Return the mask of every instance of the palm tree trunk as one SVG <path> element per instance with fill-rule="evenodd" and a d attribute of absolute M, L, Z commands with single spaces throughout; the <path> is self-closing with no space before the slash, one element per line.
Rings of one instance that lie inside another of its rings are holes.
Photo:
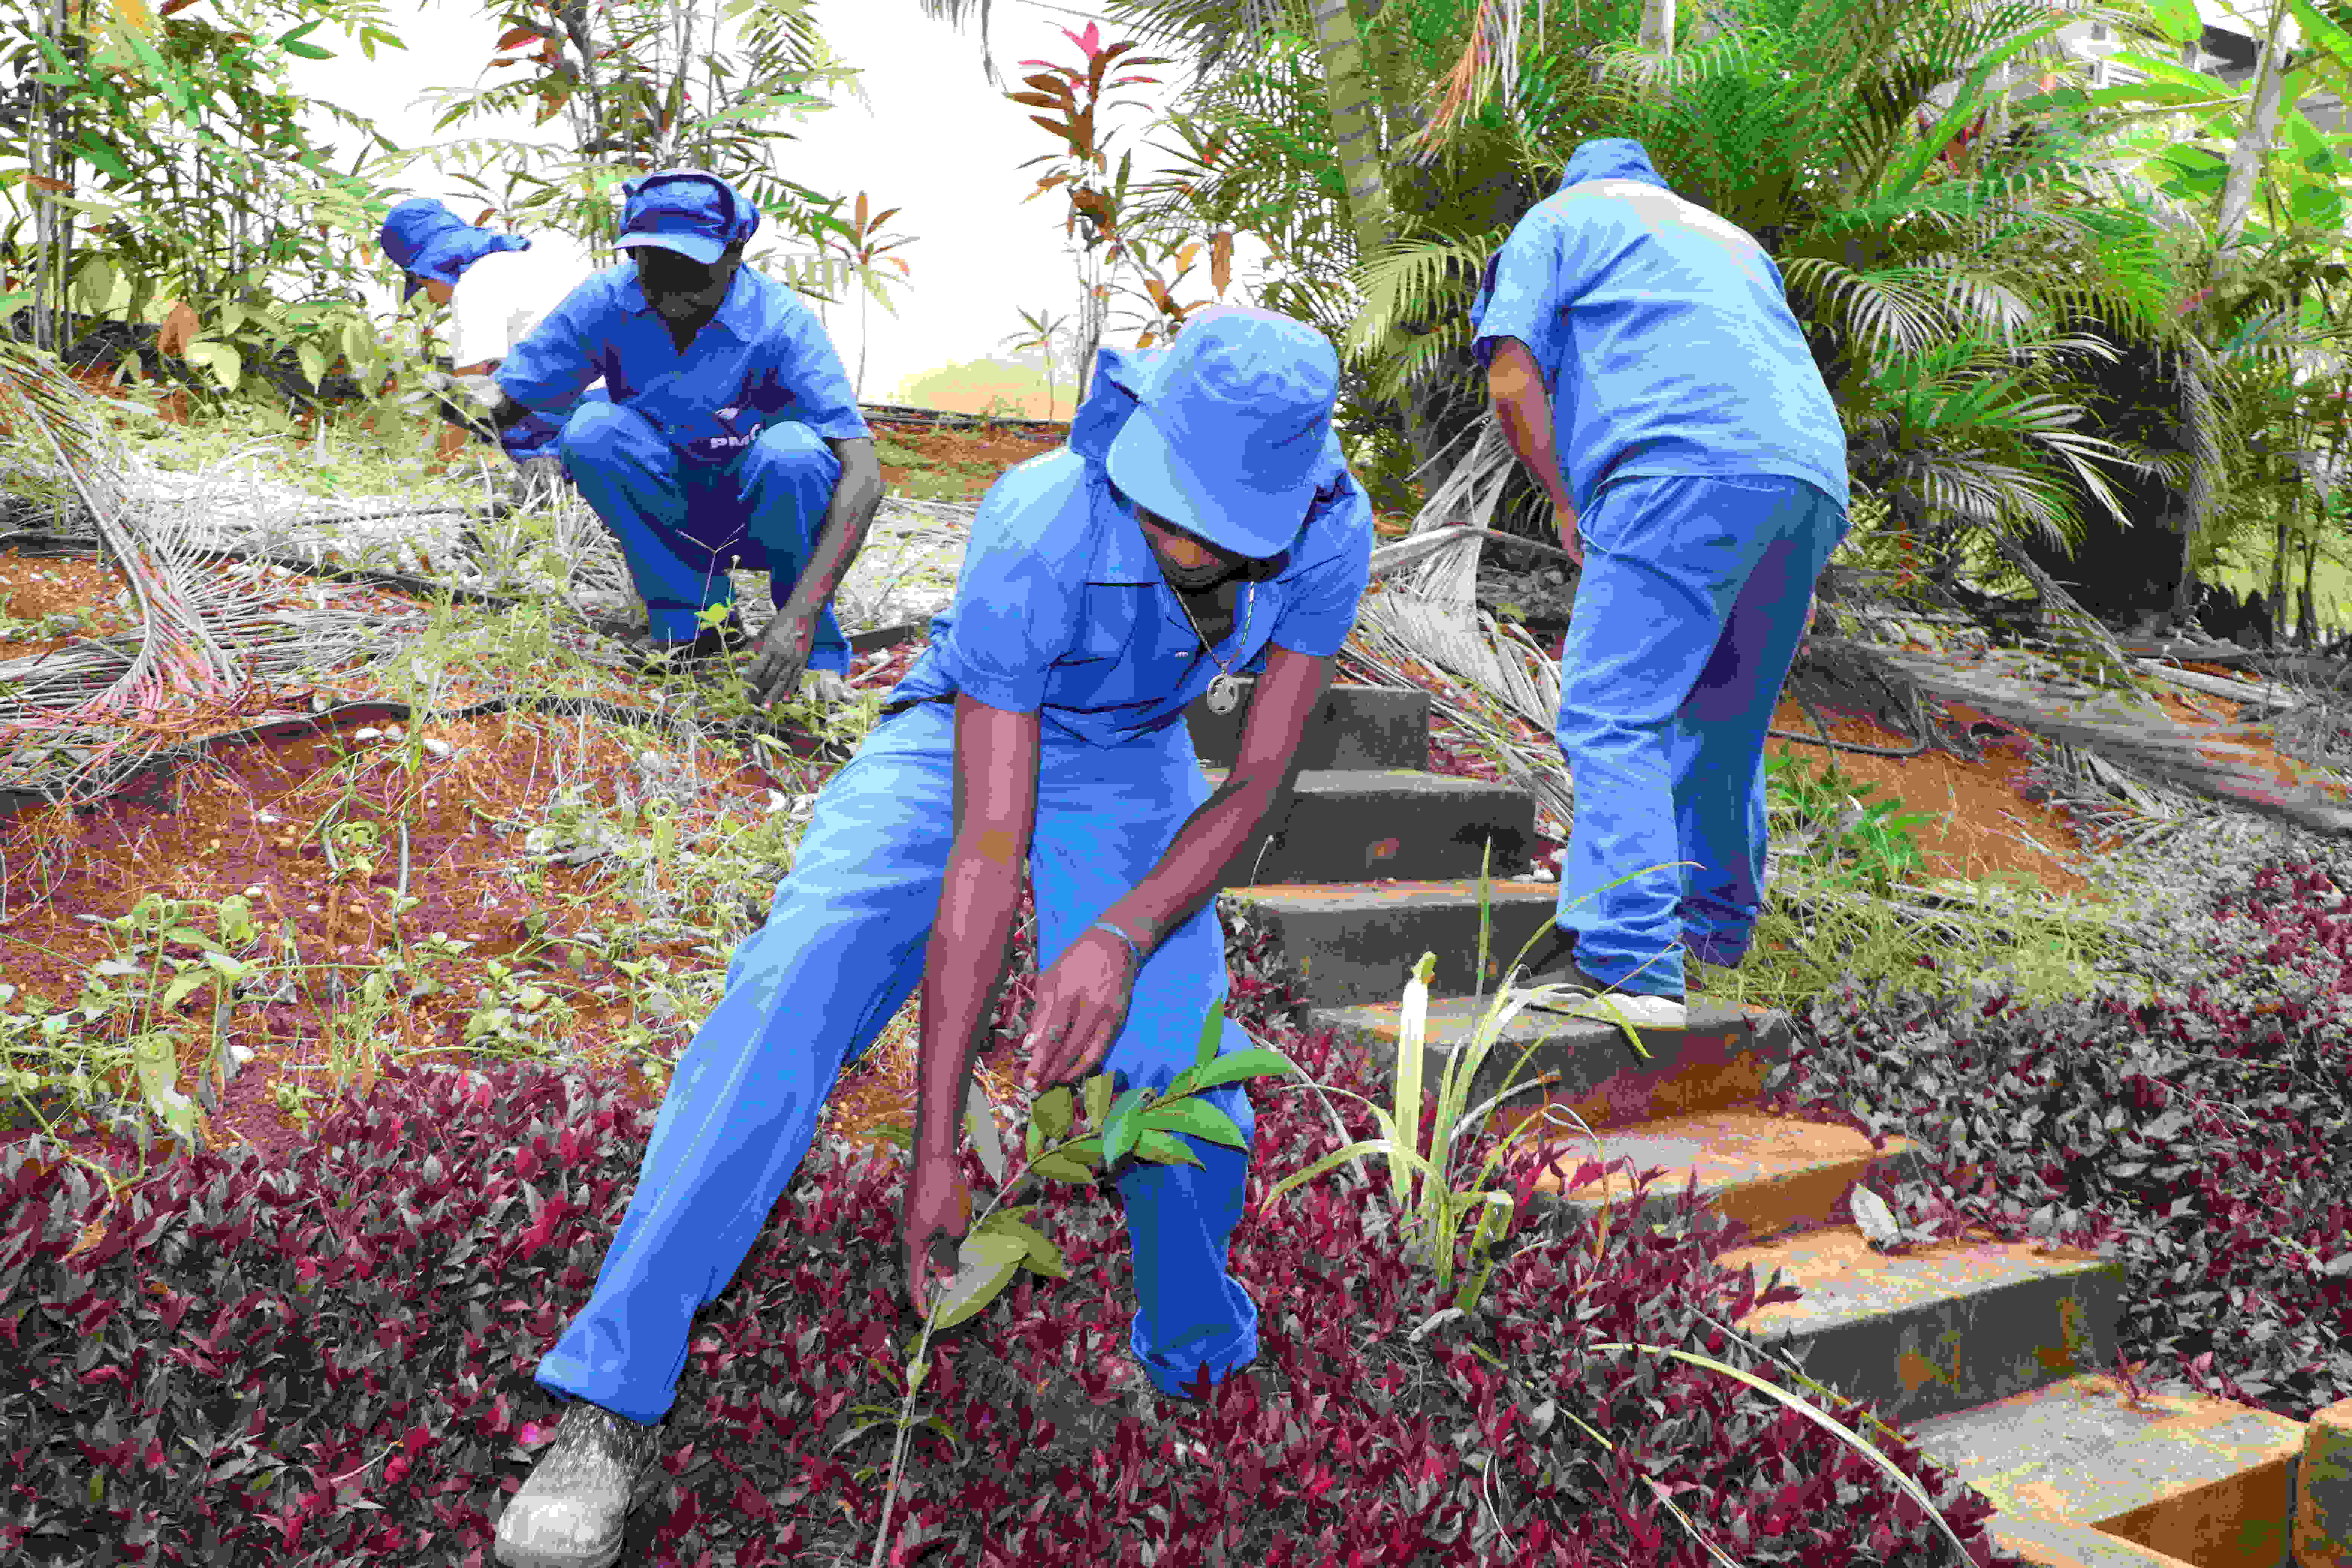
<path fill-rule="evenodd" d="M 2274 629 L 2283 626 L 2287 591 L 2287 564 L 2290 552 L 2289 521 L 2294 503 L 2290 500 L 2287 510 L 2283 510 L 2276 524 L 2275 532 L 2273 570 L 2270 588 L 2266 596 L 2268 613 Z"/>
<path fill-rule="evenodd" d="M 2235 248 L 2252 202 L 2264 159 L 2276 132 L 2285 60 L 2279 36 L 2287 9 L 2285 0 L 2274 0 L 2255 75 L 2250 116 L 2234 147 L 2218 206 L 2216 225 L 2217 259 Z"/>
<path fill-rule="evenodd" d="M 1640 44 L 1643 48 L 1662 55 L 1669 55 L 1673 52 L 1676 15 L 1675 0 L 1644 0 L 1640 32 Z"/>
<path fill-rule="evenodd" d="M 2270 143 L 2275 132 L 2284 74 L 2284 52 L 2280 44 L 2280 32 L 2287 9 L 2286 0 L 2273 0 L 2270 19 L 2257 64 L 2249 118 L 2233 150 L 2217 209 L 2214 249 L 2208 270 L 2208 290 L 2217 284 L 2225 262 L 2237 247 Z M 2192 552 L 2208 521 L 2202 508 L 2192 499 L 2183 518 L 2181 565 L 2172 614 L 2176 623 L 2185 617 L 2197 587 Z"/>
<path fill-rule="evenodd" d="M 1347 193 L 1349 211 L 1357 245 L 1360 269 L 1391 238 L 1381 143 L 1376 116 L 1377 87 L 1365 66 L 1362 46 L 1347 0 L 1311 0 L 1313 26 L 1325 79 L 1326 102 Z"/>

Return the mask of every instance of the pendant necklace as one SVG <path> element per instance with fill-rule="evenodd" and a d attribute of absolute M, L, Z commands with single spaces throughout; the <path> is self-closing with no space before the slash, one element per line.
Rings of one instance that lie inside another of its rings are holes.
<path fill-rule="evenodd" d="M 1178 597 L 1188 622 L 1219 671 L 1207 689 L 1206 703 L 1212 712 L 1223 716 L 1234 710 L 1240 700 L 1240 681 L 1229 667 L 1217 658 L 1214 648 L 1202 632 L 1181 592 Z M 1251 606 L 1254 602 L 1255 581 L 1245 590 L 1240 638 L 1245 639 Z"/>

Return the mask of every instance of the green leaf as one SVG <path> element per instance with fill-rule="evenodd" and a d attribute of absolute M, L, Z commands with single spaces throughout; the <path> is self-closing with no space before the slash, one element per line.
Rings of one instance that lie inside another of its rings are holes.
<path fill-rule="evenodd" d="M 1199 1166 L 1203 1163 L 1187 1144 L 1168 1132 L 1155 1129 L 1142 1129 L 1133 1147 L 1137 1157 L 1163 1164 L 1182 1163 Z"/>
<path fill-rule="evenodd" d="M 1095 1172 L 1086 1164 L 1065 1152 L 1055 1152 L 1033 1159 L 1030 1168 L 1034 1174 L 1049 1179 L 1072 1183 L 1092 1184 L 1096 1179 Z"/>
<path fill-rule="evenodd" d="M 1103 1130 L 1115 1090 L 1115 1080 L 1110 1073 L 1100 1073 L 1087 1080 L 1082 1086 L 1089 1129 L 1097 1132 Z"/>
<path fill-rule="evenodd" d="M 177 976 L 166 989 L 159 1005 L 167 1010 L 177 1005 L 194 991 L 210 983 L 215 977 L 207 969 L 196 969 Z"/>
<path fill-rule="evenodd" d="M 976 1230 L 959 1246 L 959 1271 L 934 1300 L 932 1323 L 935 1331 L 953 1327 L 978 1314 L 1003 1290 L 1028 1255 L 1028 1246 L 1014 1237 Z"/>
<path fill-rule="evenodd" d="M 173 926 L 163 933 L 166 940 L 171 942 L 198 947 L 206 946 L 207 940 L 203 933 L 186 926 Z"/>
<path fill-rule="evenodd" d="M 968 1092 L 964 1113 L 965 1127 L 992 1184 L 1001 1187 L 1004 1179 L 1005 1159 L 986 1090 L 976 1078 L 968 1081 Z"/>
<path fill-rule="evenodd" d="M 285 45 L 286 51 L 299 58 L 315 60 L 331 59 L 336 57 L 332 52 L 320 47 L 303 43 Z"/>
<path fill-rule="evenodd" d="M 1001 1210 L 982 1221 L 976 1228 L 981 1233 L 1005 1236 L 1022 1243 L 1025 1248 L 1024 1265 L 1034 1272 L 1057 1279 L 1068 1279 L 1067 1266 L 1060 1250 L 1051 1240 L 1034 1227 Z"/>
<path fill-rule="evenodd" d="M 306 342 L 297 344 L 296 356 L 306 378 L 314 391 L 320 386 L 327 363 L 325 354 L 312 343 Z"/>
<path fill-rule="evenodd" d="M 1154 1105 L 1144 1113 L 1144 1125 L 1150 1129 L 1182 1132 L 1240 1149 L 1246 1143 L 1236 1123 L 1218 1107 L 1199 1099 L 1181 1099 Z"/>
<path fill-rule="evenodd" d="M 2167 39 L 2178 46 L 2200 41 L 2202 35 L 2202 23 L 2193 0 L 2146 0 L 2150 18 Z"/>
<path fill-rule="evenodd" d="M 243 365 L 242 357 L 233 346 L 216 342 L 201 341 L 188 343 L 184 350 L 184 358 L 210 370 L 223 386 L 233 393 L 241 382 Z"/>
<path fill-rule="evenodd" d="M 118 279 L 118 273 L 111 261 L 104 255 L 92 255 L 78 268 L 77 288 L 86 307 L 94 314 L 104 314 L 110 306 Z"/>
<path fill-rule="evenodd" d="M 1048 1142 L 1058 1142 L 1068 1136 L 1075 1123 L 1076 1096 L 1069 1085 L 1057 1085 L 1036 1098 L 1032 1106 L 1032 1128 Z"/>
<path fill-rule="evenodd" d="M 1138 1115 L 1148 1090 L 1139 1083 L 1121 1095 L 1112 1107 L 1102 1133 L 1106 1167 L 1114 1167 L 1133 1146 L 1141 1128 Z"/>
<path fill-rule="evenodd" d="M 1222 1041 L 1225 1010 L 1225 1000 L 1221 996 L 1213 1005 L 1206 1016 L 1196 1049 L 1196 1065 L 1205 1067 L 1217 1057 Z"/>
<path fill-rule="evenodd" d="M 1297 1071 L 1297 1066 L 1276 1049 L 1259 1047 L 1223 1056 L 1199 1071 L 1194 1086 L 1195 1091 L 1252 1078 L 1285 1076 Z"/>
<path fill-rule="evenodd" d="M 2288 0 L 2289 8 L 2302 27 L 2306 47 L 2317 46 L 2330 55 L 2340 68 L 2352 69 L 2352 36 L 2309 0 Z M 2191 0 L 2163 0 L 2167 4 L 2189 5 Z"/>

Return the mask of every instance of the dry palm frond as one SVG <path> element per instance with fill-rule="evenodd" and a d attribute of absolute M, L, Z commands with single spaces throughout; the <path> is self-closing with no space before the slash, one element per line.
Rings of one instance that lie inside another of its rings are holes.
<path fill-rule="evenodd" d="M 87 510 L 101 544 L 136 599 L 142 624 L 135 649 L 105 687 L 67 705 L 39 707 L 0 724 L 0 762 L 14 776 L 10 783 L 58 801 L 89 798 L 159 749 L 248 705 L 254 684 L 200 614 L 199 551 L 188 531 L 145 526 L 131 513 L 121 448 L 103 433 L 82 391 L 47 355 L 21 354 L 3 377 L 14 399 L 13 422 L 28 429 L 36 450 L 46 450 Z"/>
<path fill-rule="evenodd" d="M 2093 752 L 2087 770 L 2102 784 L 2131 793 L 2114 768 L 2116 761 L 2174 787 L 2213 800 L 2237 803 L 2285 822 L 2327 833 L 2352 833 L 2352 810 L 2312 791 L 2285 791 L 2267 773 L 2211 758 L 2210 752 L 2248 757 L 2256 753 L 2231 739 L 2260 733 L 2252 726 L 2182 723 L 2121 710 L 2112 698 L 2069 697 L 2049 684 L 2030 681 L 1994 669 L 1960 668 L 1948 658 L 1878 647 L 1871 655 L 1902 670 L 1914 683 L 1941 697 L 1967 703 L 2048 740 Z M 2155 816 L 2161 807 L 2143 795 L 2132 803 Z"/>
<path fill-rule="evenodd" d="M 1428 689 L 1436 710 L 1474 736 L 1512 782 L 1527 789 L 1561 833 L 1572 819 L 1572 787 L 1553 735 L 1559 703 L 1558 674 L 1552 661 L 1522 631 L 1502 627 L 1477 609 L 1475 596 L 1479 550 L 1514 458 L 1491 416 L 1477 426 L 1470 453 L 1429 496 L 1408 535 L 1376 552 L 1376 574 L 1387 580 L 1361 601 L 1357 625 L 1343 656 L 1381 680 Z"/>

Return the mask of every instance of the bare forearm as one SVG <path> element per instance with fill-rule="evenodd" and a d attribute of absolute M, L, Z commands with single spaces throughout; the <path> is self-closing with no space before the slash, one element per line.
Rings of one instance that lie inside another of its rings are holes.
<path fill-rule="evenodd" d="M 1538 391 L 1533 394 L 1496 399 L 1492 407 L 1511 450 L 1533 479 L 1560 506 L 1570 502 L 1561 477 L 1554 442 L 1554 428 L 1549 400 Z"/>
<path fill-rule="evenodd" d="M 986 858 L 951 858 L 928 948 L 919 993 L 917 1144 L 919 1153 L 952 1154 L 958 1143 L 961 1114 L 967 1094 L 971 1070 L 1003 979 L 1019 905 L 1021 880 L 1017 865 L 1011 870 Z"/>
<path fill-rule="evenodd" d="M 1256 835 L 1284 792 L 1283 781 L 1254 781 L 1237 777 L 1229 780 L 1189 818 L 1170 847 L 1145 879 L 1101 917 L 1122 929 L 1147 955 L 1169 931 L 1196 912 L 1219 890 L 1223 871 Z"/>
<path fill-rule="evenodd" d="M 794 584 L 786 608 L 810 612 L 831 601 L 864 544 L 884 493 L 877 466 L 860 465 L 845 468 L 834 490 L 810 562 Z"/>

